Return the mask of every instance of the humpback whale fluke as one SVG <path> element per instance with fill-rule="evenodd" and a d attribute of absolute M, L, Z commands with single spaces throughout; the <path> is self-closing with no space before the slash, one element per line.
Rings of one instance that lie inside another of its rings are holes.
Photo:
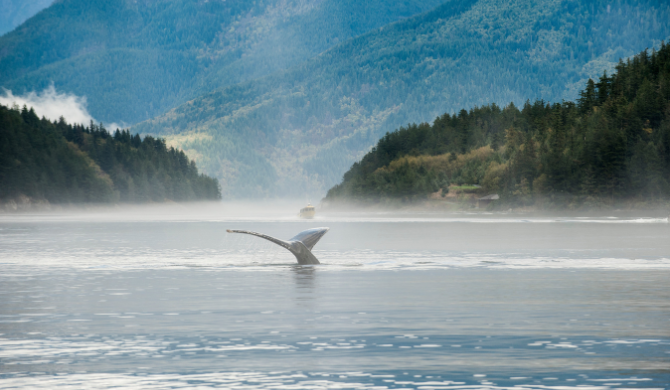
<path fill-rule="evenodd" d="M 287 241 L 282 240 L 260 233 L 242 230 L 226 230 L 230 233 L 239 233 L 248 234 L 263 238 L 283 247 L 293 253 L 299 264 L 303 265 L 312 264 L 321 264 L 318 260 L 311 252 L 312 249 L 321 238 L 328 232 L 329 228 L 325 227 L 320 228 L 315 228 L 306 230 L 299 233 Z"/>

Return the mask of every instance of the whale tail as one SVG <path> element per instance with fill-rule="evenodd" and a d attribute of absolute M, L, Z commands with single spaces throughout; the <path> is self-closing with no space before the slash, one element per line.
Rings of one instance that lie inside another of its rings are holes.
<path fill-rule="evenodd" d="M 260 233 L 242 230 L 227 230 L 228 233 L 239 233 L 253 235 L 265 239 L 283 247 L 293 253 L 299 264 L 303 265 L 314 264 L 320 264 L 317 258 L 312 254 L 311 250 L 321 238 L 328 232 L 329 228 L 324 227 L 322 228 L 315 228 L 306 230 L 299 233 L 290 239 L 285 241 Z"/>

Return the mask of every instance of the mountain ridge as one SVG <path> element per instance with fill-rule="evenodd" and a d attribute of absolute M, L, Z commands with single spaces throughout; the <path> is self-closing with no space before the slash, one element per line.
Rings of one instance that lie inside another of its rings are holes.
<path fill-rule="evenodd" d="M 28 19 L 43 9 L 49 6 L 55 0 L 35 0 L 31 1 L 19 0 L 0 0 L 0 9 L 4 10 L 0 15 L 0 36 L 1 36 L 11 31 Z"/>
<path fill-rule="evenodd" d="M 365 2 L 325 0 L 260 0 L 253 2 L 242 0 L 203 2 L 161 0 L 138 2 L 127 0 L 92 2 L 81 0 L 60 0 L 0 39 L 0 86 L 12 90 L 15 95 L 43 89 L 53 83 L 58 91 L 87 97 L 89 112 L 100 121 L 133 124 L 162 113 L 209 90 L 255 78 L 292 66 L 323 51 L 338 42 L 401 18 L 430 9 L 441 0 L 391 2 L 387 0 L 374 0 Z"/>
<path fill-rule="evenodd" d="M 402 20 L 344 42 L 296 67 L 254 80 L 208 93 L 158 117 L 134 126 L 135 131 L 166 136 L 169 143 L 182 148 L 208 172 L 221 180 L 224 191 L 231 197 L 311 194 L 316 197 L 338 181 L 348 166 L 363 155 L 384 133 L 407 123 L 431 121 L 442 112 L 457 111 L 460 107 L 524 101 L 537 98 L 553 101 L 575 97 L 579 83 L 613 68 L 619 58 L 634 54 L 641 47 L 650 47 L 670 36 L 670 26 L 662 22 L 670 13 L 668 5 L 653 1 L 642 2 L 620 1 L 615 4 L 603 1 L 496 2 L 480 0 L 448 2 L 426 13 Z"/>

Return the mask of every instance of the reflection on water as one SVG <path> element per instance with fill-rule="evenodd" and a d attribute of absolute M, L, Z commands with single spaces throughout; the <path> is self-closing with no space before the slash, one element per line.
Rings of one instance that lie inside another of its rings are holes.
<path fill-rule="evenodd" d="M 414 375 L 405 372 L 399 375 L 389 374 L 372 374 L 355 371 L 337 373 L 323 372 L 285 372 L 262 373 L 254 372 L 172 375 L 162 375 L 94 374 L 76 374 L 65 377 L 59 376 L 44 378 L 13 378 L 4 382 L 10 388 L 39 389 L 50 389 L 66 385 L 68 389 L 108 388 L 112 385 L 116 388 L 149 389 L 180 388 L 209 388 L 278 389 L 397 389 L 417 388 L 429 390 L 436 389 L 570 389 L 578 382 L 585 382 L 583 376 L 575 378 L 563 379 L 548 377 L 537 380 L 528 376 L 511 377 L 500 380 L 481 374 L 472 375 L 472 379 L 461 381 L 446 380 L 440 375 Z M 585 380 L 587 384 L 581 384 L 574 388 L 589 390 L 603 390 L 615 387 L 626 388 L 651 388 L 650 378 L 631 376 Z"/>
<path fill-rule="evenodd" d="M 12 216 L 0 219 L 0 388 L 127 388 L 372 389 L 433 389 L 510 388 L 553 389 L 670 388 L 670 266 L 667 222 L 637 218 L 603 218 L 539 220 L 473 216 L 441 219 L 410 216 L 335 217 L 309 222 L 275 218 L 270 221 L 214 216 L 188 218 L 186 213 L 178 218 L 160 215 L 92 219 L 88 216 Z M 323 265 L 300 267 L 289 252 L 257 238 L 225 234 L 226 227 L 255 230 L 286 239 L 303 229 L 324 225 L 332 228 L 314 249 Z"/>
<path fill-rule="evenodd" d="M 316 270 L 316 266 L 304 266 L 296 265 L 291 268 L 294 278 L 296 287 L 299 292 L 303 292 L 306 297 L 311 297 L 315 286 Z"/>

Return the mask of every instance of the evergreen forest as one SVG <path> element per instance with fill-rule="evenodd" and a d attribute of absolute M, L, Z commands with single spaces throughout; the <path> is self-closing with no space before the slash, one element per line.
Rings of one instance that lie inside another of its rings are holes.
<path fill-rule="evenodd" d="M 526 102 L 520 109 L 512 103 L 504 108 L 491 104 L 437 117 L 433 123 L 411 124 L 384 135 L 374 148 L 344 174 L 343 181 L 329 190 L 326 199 L 333 202 L 345 200 L 424 199 L 430 194 L 446 195 L 453 186 L 470 186 L 482 195 L 498 193 L 504 205 L 582 208 L 631 202 L 637 205 L 666 201 L 670 198 L 670 45 L 662 44 L 659 50 L 645 51 L 625 61 L 620 61 L 612 75 L 605 73 L 596 81 L 589 79 L 576 100 L 550 104 L 544 101 Z"/>
<path fill-rule="evenodd" d="M 195 163 L 189 160 L 183 152 L 167 146 L 163 139 L 147 136 L 142 139 L 139 135 L 131 135 L 128 130 L 117 130 L 112 134 L 102 126 L 92 123 L 88 126 L 67 124 L 63 119 L 53 122 L 37 116 L 32 108 L 7 107 L 0 104 L 0 202 L 10 202 L 27 198 L 34 203 L 47 202 L 53 204 L 77 203 L 189 201 L 194 200 L 216 200 L 221 198 L 218 181 L 198 172 Z"/>

